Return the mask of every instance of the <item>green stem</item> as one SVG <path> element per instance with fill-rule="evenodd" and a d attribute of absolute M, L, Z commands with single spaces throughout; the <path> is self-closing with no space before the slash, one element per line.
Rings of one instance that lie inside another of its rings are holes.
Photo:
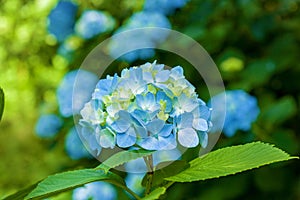
<path fill-rule="evenodd" d="M 176 182 L 171 182 L 173 181 L 169 182 L 164 186 L 166 189 L 167 189 L 175 183 Z"/>
<path fill-rule="evenodd" d="M 141 200 L 141 197 L 140 197 L 134 192 L 129 188 L 124 185 L 117 183 L 113 183 L 117 186 L 119 186 L 119 187 L 124 189 L 136 199 L 139 200 Z"/>
<path fill-rule="evenodd" d="M 147 178 L 146 188 L 145 192 L 145 196 L 149 194 L 151 191 L 153 179 L 153 172 L 154 174 L 153 165 L 153 159 L 152 155 L 150 155 L 145 157 L 144 158 L 144 159 L 146 163 L 148 169 Z"/>

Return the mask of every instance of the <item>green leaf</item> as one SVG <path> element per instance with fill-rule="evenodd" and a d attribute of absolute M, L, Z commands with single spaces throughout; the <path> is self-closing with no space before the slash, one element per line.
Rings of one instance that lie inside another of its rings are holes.
<path fill-rule="evenodd" d="M 98 169 L 82 169 L 84 170 L 79 170 L 66 172 L 57 174 L 50 176 L 39 183 L 36 188 L 25 197 L 25 199 L 43 199 L 60 193 L 65 191 L 70 190 L 88 183 L 96 181 L 105 181 L 125 188 L 125 184 L 121 177 L 111 172 L 106 173 L 102 170 Z"/>
<path fill-rule="evenodd" d="M 138 150 L 131 150 L 127 151 L 122 151 L 115 154 L 106 160 L 100 165 L 96 168 L 100 168 L 106 171 L 106 172 L 110 170 L 109 169 L 116 167 L 125 163 L 129 161 L 134 160 L 138 158 L 150 155 L 154 153 L 154 151 Z"/>
<path fill-rule="evenodd" d="M 141 199 L 144 200 L 153 200 L 157 199 L 166 192 L 166 188 L 164 187 L 159 187 L 157 188 L 151 192 L 151 193 L 143 198 Z"/>
<path fill-rule="evenodd" d="M 23 189 L 15 193 L 4 198 L 3 200 L 24 200 L 25 197 L 39 184 L 37 183 L 35 184 L 34 184 Z"/>
<path fill-rule="evenodd" d="M 269 126 L 274 127 L 274 124 L 278 124 L 282 123 L 293 116 L 297 113 L 297 105 L 293 97 L 289 96 L 285 96 L 274 103 L 269 105 L 264 112 L 263 111 L 260 117 L 263 122 L 269 124 Z"/>
<path fill-rule="evenodd" d="M 4 109 L 4 104 L 5 100 L 4 97 L 4 93 L 1 87 L 0 89 L 0 121 L 1 121 Z"/>
<path fill-rule="evenodd" d="M 190 168 L 189 168 L 174 176 L 165 179 L 169 181 L 182 182 L 189 182 L 203 180 L 225 176 L 248 170 L 272 163 L 282 161 L 293 159 L 298 157 L 292 157 L 288 154 L 272 145 L 259 142 L 248 143 L 248 144 L 229 147 L 223 148 L 209 153 L 201 157 L 195 159 L 190 162 Z"/>

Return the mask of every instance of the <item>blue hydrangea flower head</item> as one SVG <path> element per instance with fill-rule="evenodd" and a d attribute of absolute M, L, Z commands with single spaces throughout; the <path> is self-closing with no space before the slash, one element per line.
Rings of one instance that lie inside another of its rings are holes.
<path fill-rule="evenodd" d="M 38 120 L 36 124 L 35 129 L 37 135 L 42 138 L 51 138 L 57 135 L 57 134 L 60 130 L 63 124 L 63 122 L 61 118 L 54 114 L 47 114 L 45 115 L 41 115 Z"/>
<path fill-rule="evenodd" d="M 206 147 L 208 138 L 207 133 L 211 127 L 210 118 L 210 110 L 202 100 L 198 98 L 193 85 L 185 78 L 183 68 L 178 66 L 169 70 L 164 69 L 164 65 L 154 63 L 145 64 L 140 66 L 122 70 L 121 76 L 115 75 L 113 77 L 109 76 L 105 79 L 101 79 L 96 86 L 91 100 L 87 103 L 81 111 L 81 118 L 79 122 L 81 126 L 81 134 L 85 136 L 94 137 L 93 141 L 97 141 L 101 148 L 130 148 L 134 146 L 141 149 L 152 150 L 169 150 L 176 149 L 178 145 L 189 148 L 194 147 L 200 144 L 204 148 Z"/>
<path fill-rule="evenodd" d="M 91 158 L 91 156 L 89 152 L 86 149 L 78 135 L 77 131 L 75 127 L 74 127 L 70 129 L 65 138 L 65 148 L 66 152 L 71 159 L 76 160 L 84 158 Z"/>
<path fill-rule="evenodd" d="M 48 17 L 48 29 L 49 33 L 54 35 L 56 39 L 60 42 L 64 41 L 68 36 L 74 33 L 74 27 L 76 14 L 77 12 L 78 6 L 72 2 L 68 1 L 59 1 L 55 8 L 53 8 Z"/>
<path fill-rule="evenodd" d="M 171 29 L 171 25 L 168 19 L 163 15 L 159 13 L 155 12 L 142 11 L 134 14 L 126 21 L 124 25 L 119 28 L 116 32 L 117 33 L 123 32 L 135 29 L 139 29 L 139 31 L 135 33 L 129 33 L 120 38 L 116 37 L 111 40 L 109 48 L 110 54 L 112 57 L 116 58 L 120 51 L 124 51 L 130 47 L 135 47 L 139 44 L 144 44 L 142 45 L 150 47 L 145 49 L 140 49 L 129 52 L 122 56 L 122 60 L 123 59 L 127 61 L 132 62 L 138 59 L 145 59 L 153 57 L 155 53 L 153 49 L 156 45 L 164 41 L 168 35 L 159 31 L 158 29 L 141 29 L 146 28 L 152 27 L 161 28 Z"/>
<path fill-rule="evenodd" d="M 87 71 L 81 70 L 75 70 L 68 72 L 63 78 L 57 90 L 57 97 L 59 106 L 59 110 L 62 116 L 66 117 L 70 117 L 74 114 L 79 114 L 80 111 L 85 103 L 90 99 L 91 95 L 92 92 L 98 80 L 98 77 L 94 74 Z M 75 81 L 79 82 L 80 83 L 85 83 L 83 84 L 76 84 L 77 88 L 76 89 L 76 93 L 73 94 L 74 87 Z"/>
<path fill-rule="evenodd" d="M 96 200 L 116 200 L 117 198 L 117 192 L 115 188 L 110 184 L 105 182 L 93 182 L 91 183 L 85 184 L 84 186 L 77 188 L 74 191 L 73 189 L 72 199 L 75 200 L 91 200 L 89 199 Z"/>
<path fill-rule="evenodd" d="M 221 101 L 222 96 L 226 95 L 226 114 L 223 131 L 227 137 L 232 137 L 238 130 L 247 131 L 251 129 L 251 125 L 256 119 L 260 111 L 257 103 L 257 99 L 253 96 L 249 95 L 249 94 L 242 90 L 230 90 L 223 93 L 213 97 L 211 101 L 215 101 L 213 104 L 218 105 L 218 101 Z M 215 113 L 216 111 L 216 115 L 212 115 L 213 117 L 212 121 L 215 121 L 214 126 L 211 131 L 213 132 L 220 131 L 222 128 L 220 124 L 218 124 L 217 113 L 221 112 L 218 106 L 213 109 Z"/>
<path fill-rule="evenodd" d="M 144 10 L 153 12 L 157 12 L 166 15 L 173 14 L 175 10 L 184 6 L 190 0 L 145 0 L 144 6 Z"/>
<path fill-rule="evenodd" d="M 110 31 L 114 28 L 115 24 L 115 21 L 112 16 L 108 13 L 102 11 L 92 10 L 87 10 L 83 12 L 81 17 L 80 17 L 76 23 L 75 28 L 76 33 L 80 36 L 85 39 L 89 39 L 94 37 L 101 33 L 108 32 L 106 31 Z"/>

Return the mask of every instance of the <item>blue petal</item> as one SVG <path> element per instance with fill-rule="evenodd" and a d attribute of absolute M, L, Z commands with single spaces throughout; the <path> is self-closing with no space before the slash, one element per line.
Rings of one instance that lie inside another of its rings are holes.
<path fill-rule="evenodd" d="M 178 117 L 177 126 L 180 129 L 187 128 L 191 128 L 193 123 L 193 117 L 192 113 L 188 112 L 186 112 L 182 114 Z"/>
<path fill-rule="evenodd" d="M 149 92 L 144 96 L 140 95 L 136 95 L 136 102 L 138 106 L 142 109 L 146 111 L 152 111 L 152 112 L 157 110 L 159 109 L 159 105 L 156 103 L 154 94 L 153 94 Z"/>
<path fill-rule="evenodd" d="M 177 99 L 178 106 L 179 106 L 185 111 L 190 112 L 195 109 L 198 105 L 198 103 L 196 99 L 193 99 L 188 97 L 184 94 L 181 94 Z"/>
<path fill-rule="evenodd" d="M 115 136 L 113 132 L 107 128 L 103 129 L 100 132 L 99 144 L 104 148 L 114 148 L 115 146 Z"/>
<path fill-rule="evenodd" d="M 93 98 L 100 99 L 105 95 L 111 94 L 112 91 L 115 90 L 115 89 L 117 85 L 117 77 L 116 74 L 113 78 L 111 77 L 107 77 L 106 79 L 102 79 L 97 83 L 95 93 L 94 91 Z"/>
<path fill-rule="evenodd" d="M 118 132 L 117 137 L 117 145 L 122 148 L 126 148 L 131 146 L 135 144 L 136 140 L 136 137 L 131 135 L 131 134 L 124 133 L 120 133 L 120 135 Z"/>
<path fill-rule="evenodd" d="M 118 133 L 122 133 L 126 132 L 129 128 L 130 127 L 130 123 L 128 121 L 121 119 L 122 120 L 117 120 L 111 124 L 111 128 Z"/>
<path fill-rule="evenodd" d="M 131 127 L 126 131 L 125 135 L 126 134 L 136 138 L 136 133 L 134 128 L 132 127 Z"/>
<path fill-rule="evenodd" d="M 97 156 L 99 155 L 102 149 L 102 148 L 98 143 L 96 137 L 96 127 L 88 126 L 82 126 L 80 132 L 80 134 L 85 141 L 85 142 L 92 151 L 95 151 Z"/>
<path fill-rule="evenodd" d="M 164 65 L 162 64 L 158 64 L 152 63 L 156 65 L 153 66 L 153 70 L 156 71 L 161 71 L 164 67 Z"/>
<path fill-rule="evenodd" d="M 153 77 L 151 72 L 144 72 L 143 75 L 143 79 L 148 83 L 153 83 Z"/>
<path fill-rule="evenodd" d="M 208 124 L 206 120 L 201 118 L 196 118 L 198 119 L 194 119 L 193 123 L 193 127 L 197 130 L 202 131 L 207 131 L 208 129 Z"/>
<path fill-rule="evenodd" d="M 206 120 L 209 120 L 211 115 L 211 108 L 207 107 L 209 106 L 203 105 L 199 105 L 199 107 L 200 117 Z"/>
<path fill-rule="evenodd" d="M 135 125 L 136 133 L 142 138 L 146 138 L 147 136 L 147 131 L 145 127 L 137 125 Z"/>
<path fill-rule="evenodd" d="M 156 82 L 165 82 L 169 79 L 170 71 L 168 70 L 163 70 L 159 72 L 158 72 L 155 77 Z"/>
<path fill-rule="evenodd" d="M 136 109 L 136 111 L 135 109 L 132 113 L 133 118 L 137 120 L 140 124 L 144 124 L 148 122 L 150 119 L 149 113 L 145 111 Z"/>
<path fill-rule="evenodd" d="M 136 94 L 136 104 L 140 107 L 142 108 L 143 103 L 144 99 L 143 95 L 138 94 L 137 96 Z"/>
<path fill-rule="evenodd" d="M 171 134 L 167 137 L 163 137 L 159 136 L 158 139 L 159 142 L 158 143 L 159 148 L 156 150 L 169 150 L 173 149 L 177 147 L 177 144 L 175 134 Z"/>
<path fill-rule="evenodd" d="M 186 128 L 178 131 L 178 140 L 181 145 L 185 147 L 192 148 L 190 147 L 195 147 L 199 144 L 199 140 L 198 136 L 196 132 L 193 128 Z"/>
<path fill-rule="evenodd" d="M 183 68 L 181 66 L 177 66 L 171 69 L 171 73 L 170 75 L 173 79 L 177 80 L 183 78 L 184 78 L 183 73 Z"/>
<path fill-rule="evenodd" d="M 143 73 L 141 68 L 130 68 L 129 71 L 130 75 L 130 79 L 131 78 L 134 80 L 143 80 Z"/>
<path fill-rule="evenodd" d="M 166 137 L 170 135 L 173 129 L 173 125 L 171 124 L 165 124 L 164 126 L 160 131 L 158 135 L 164 137 Z"/>
<path fill-rule="evenodd" d="M 159 133 L 159 132 L 163 127 L 165 123 L 163 120 L 157 119 L 155 119 L 153 120 L 146 125 L 147 130 L 152 133 L 155 134 Z"/>
<path fill-rule="evenodd" d="M 138 143 L 141 147 L 147 150 L 155 150 L 159 149 L 159 147 L 158 140 L 156 138 L 152 137 L 149 137 L 141 139 Z"/>
<path fill-rule="evenodd" d="M 132 118 L 131 117 L 130 113 L 128 113 L 128 112 L 124 110 L 120 110 L 118 113 L 119 117 L 119 119 L 122 119 L 127 121 L 131 121 Z"/>
<path fill-rule="evenodd" d="M 147 105 L 151 105 L 151 104 L 155 103 L 155 98 L 154 93 L 153 95 L 150 91 L 149 93 L 147 93 L 145 97 L 145 101 Z"/>
<path fill-rule="evenodd" d="M 171 99 L 167 96 L 165 92 L 161 91 L 158 91 L 156 95 L 157 102 L 160 102 L 158 101 L 162 100 L 166 102 L 166 108 L 165 112 L 171 112 L 172 108 L 172 103 Z"/>
<path fill-rule="evenodd" d="M 206 148 L 208 144 L 208 136 L 207 132 L 197 131 L 199 132 L 197 132 L 199 137 L 200 143 L 203 148 Z"/>

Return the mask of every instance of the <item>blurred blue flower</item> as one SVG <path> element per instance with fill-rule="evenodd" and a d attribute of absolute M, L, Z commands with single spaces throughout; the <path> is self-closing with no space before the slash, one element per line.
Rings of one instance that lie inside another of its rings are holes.
<path fill-rule="evenodd" d="M 91 97 L 92 91 L 93 91 L 98 80 L 98 77 L 94 74 L 87 71 L 81 70 L 74 70 L 72 71 L 67 73 L 64 77 L 59 86 L 57 90 L 57 97 L 59 106 L 59 110 L 62 116 L 66 117 L 70 117 L 74 114 L 79 114 L 80 111 L 84 105 Z M 76 88 L 74 88 L 75 80 L 76 82 Z M 76 93 L 73 93 L 73 89 L 74 91 Z M 76 77 L 77 75 L 77 79 L 76 81 Z M 73 109 L 72 111 L 72 107 L 73 105 Z"/>
<path fill-rule="evenodd" d="M 218 106 L 218 102 L 223 101 L 221 100 L 226 94 L 226 114 L 223 131 L 227 137 L 231 137 L 235 134 L 237 130 L 247 131 L 251 129 L 251 125 L 256 119 L 260 111 L 260 110 L 257 104 L 257 99 L 253 96 L 249 95 L 249 94 L 242 90 L 231 90 L 213 97 L 209 102 L 213 101 L 216 106 L 212 108 L 215 113 L 212 117 L 212 121 L 214 122 L 214 126 L 212 127 L 211 132 L 221 131 L 222 125 L 218 121 L 218 112 L 221 112 L 222 105 Z"/>
<path fill-rule="evenodd" d="M 83 12 L 81 16 L 76 23 L 75 28 L 76 33 L 80 36 L 85 39 L 89 39 L 101 33 L 105 32 L 110 31 L 114 28 L 115 24 L 115 20 L 113 18 L 109 13 L 100 11 L 92 10 L 87 10 Z"/>
<path fill-rule="evenodd" d="M 163 162 L 179 160 L 180 159 L 182 154 L 181 153 L 178 149 L 174 149 L 170 150 L 160 150 L 156 151 L 152 154 L 153 156 L 153 165 L 156 166 L 160 163 Z M 126 172 L 131 173 L 136 173 L 141 174 L 147 172 L 147 167 L 143 158 L 139 158 L 128 162 L 124 165 Z"/>
<path fill-rule="evenodd" d="M 145 173 L 128 173 L 126 177 L 125 176 L 125 181 L 128 188 L 129 188 L 134 192 L 139 195 L 143 195 L 142 194 L 144 190 L 144 186 L 143 188 L 142 183 L 143 178 L 145 175 Z"/>
<path fill-rule="evenodd" d="M 175 10 L 184 6 L 189 0 L 145 0 L 144 6 L 144 10 L 154 12 L 158 12 L 166 15 L 173 14 Z"/>
<path fill-rule="evenodd" d="M 165 150 L 157 151 L 153 153 L 153 165 L 155 166 L 162 162 L 172 161 L 179 160 L 180 160 L 182 153 L 177 149 L 174 149 L 170 150 Z"/>
<path fill-rule="evenodd" d="M 89 152 L 87 151 L 80 138 L 75 127 L 74 127 L 70 129 L 65 138 L 65 149 L 67 153 L 71 159 L 76 160 L 84 158 L 91 158 L 91 156 Z"/>
<path fill-rule="evenodd" d="M 93 182 L 91 183 L 85 184 L 84 186 L 74 189 L 73 192 L 72 199 L 75 200 L 113 200 L 117 199 L 117 192 L 115 188 L 110 184 L 105 182 Z"/>
<path fill-rule="evenodd" d="M 73 34 L 74 30 L 75 19 L 78 6 L 72 2 L 68 1 L 59 1 L 55 8 L 52 9 L 48 17 L 48 29 L 49 33 L 54 35 L 56 39 L 60 42 L 64 41 L 69 35 Z"/>
<path fill-rule="evenodd" d="M 36 124 L 35 129 L 37 135 L 42 138 L 51 138 L 55 136 L 59 131 L 61 128 L 63 124 L 63 121 L 57 115 L 51 114 L 47 114 L 45 115 L 41 115 L 38 120 Z"/>
<path fill-rule="evenodd" d="M 113 37 L 110 43 L 109 49 L 111 57 L 118 58 L 120 53 L 133 48 L 135 48 L 138 50 L 131 51 L 123 55 L 122 58 L 123 59 L 130 62 L 134 61 L 138 59 L 146 59 L 154 56 L 155 53 L 153 49 L 158 44 L 164 41 L 167 36 L 166 32 L 160 32 L 159 29 L 141 29 L 142 28 L 153 27 L 170 29 L 171 25 L 168 19 L 164 15 L 154 12 L 142 11 L 132 15 L 126 22 L 126 23 L 115 32 L 118 33 L 135 29 L 139 29 L 137 32 L 128 32 L 120 37 Z M 139 46 L 143 46 L 148 48 L 142 49 L 138 49 Z"/>

